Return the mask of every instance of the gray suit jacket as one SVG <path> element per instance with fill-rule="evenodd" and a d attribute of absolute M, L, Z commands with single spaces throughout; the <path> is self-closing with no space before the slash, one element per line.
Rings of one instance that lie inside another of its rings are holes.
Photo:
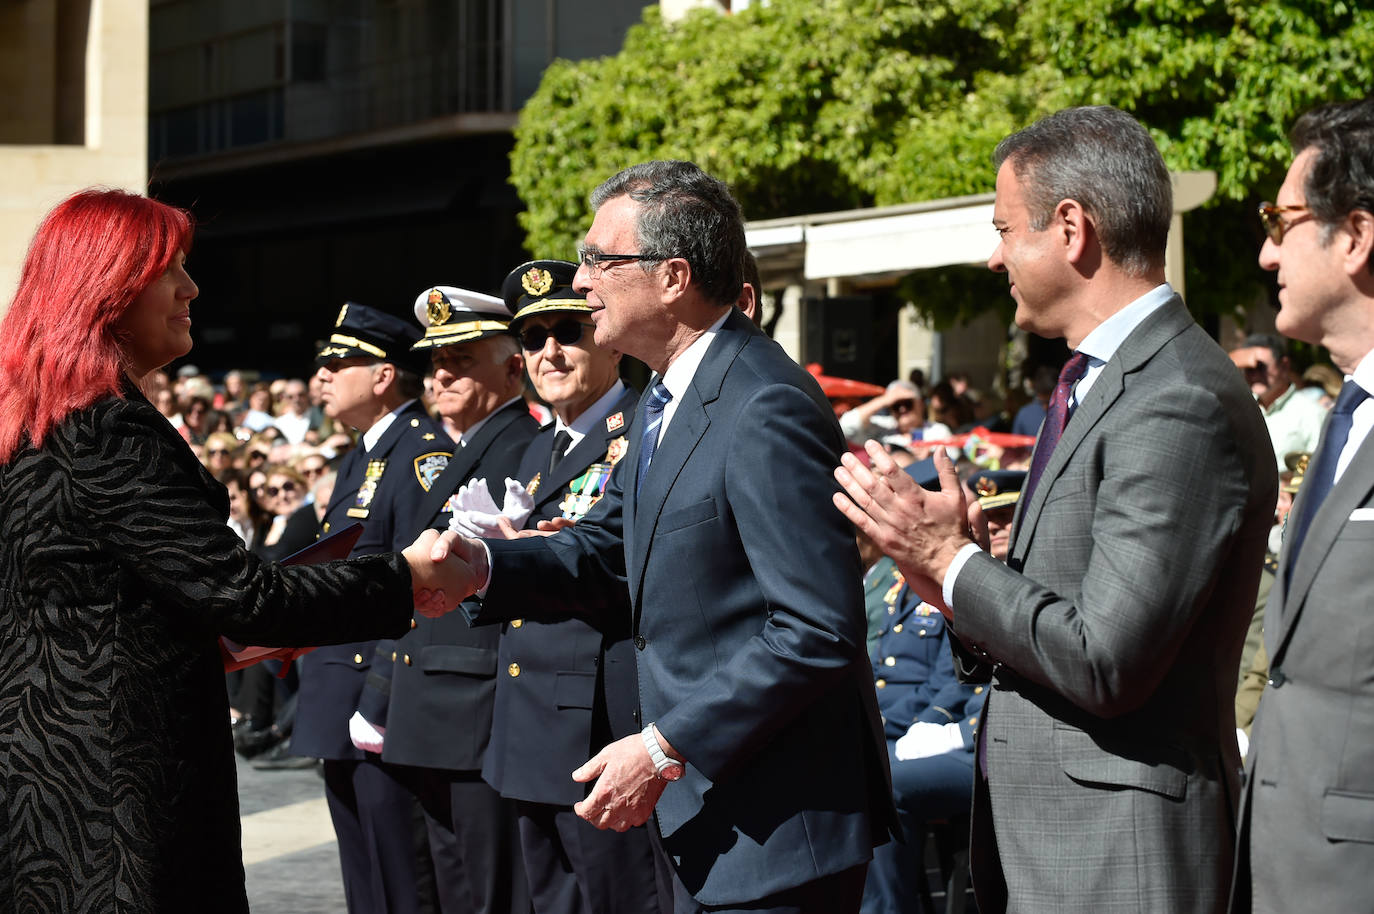
<path fill-rule="evenodd" d="M 1374 907 L 1370 873 L 1374 870 L 1374 580 L 1369 567 L 1374 554 L 1374 520 L 1351 519 L 1353 511 L 1374 508 L 1374 436 L 1369 436 L 1314 517 L 1298 554 L 1290 557 L 1286 543 L 1266 613 L 1265 642 L 1270 658 L 1270 681 L 1263 694 L 1253 730 L 1241 847 L 1250 851 L 1241 868 L 1234 911 L 1246 911 L 1252 876 L 1254 911 L 1367 911 Z M 1299 494 L 1293 512 L 1303 511 L 1306 489 Z"/>
<path fill-rule="evenodd" d="M 970 654 L 994 664 L 995 686 L 984 711 L 986 777 L 974 791 L 973 874 L 982 911 L 1215 911 L 1223 908 L 1231 871 L 1240 764 L 1234 730 L 1235 673 L 1256 590 L 1278 485 L 1269 439 L 1257 406 L 1234 366 L 1175 298 L 1154 313 L 1121 344 L 1073 415 L 1031 499 L 1019 506 L 1008 565 L 979 553 L 963 568 L 954 588 L 954 629 Z"/>

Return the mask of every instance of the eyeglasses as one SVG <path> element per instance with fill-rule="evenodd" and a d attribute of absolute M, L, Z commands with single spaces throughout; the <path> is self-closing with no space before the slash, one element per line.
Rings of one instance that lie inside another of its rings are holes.
<path fill-rule="evenodd" d="M 524 327 L 519 334 L 519 341 L 523 349 L 528 352 L 541 351 L 550 335 L 562 346 L 572 346 L 582 339 L 585 329 L 594 325 L 572 319 L 565 319 L 557 322 L 551 327 L 536 325 Z"/>
<path fill-rule="evenodd" d="M 303 466 L 299 467 L 300 472 L 304 475 L 309 476 L 316 476 L 322 474 L 325 470 L 325 465 L 307 467 Z"/>
<path fill-rule="evenodd" d="M 206 451 L 208 457 L 229 456 L 233 452 L 228 449 L 220 448 L 213 448 Z"/>
<path fill-rule="evenodd" d="M 1258 214 L 1265 232 L 1269 239 L 1277 245 L 1282 243 L 1285 232 L 1294 225 L 1303 220 L 1297 219 L 1285 220 L 1281 214 L 1288 212 L 1295 212 L 1308 211 L 1309 207 L 1302 205 L 1293 205 L 1281 206 L 1266 202 L 1262 202 L 1258 208 Z"/>
<path fill-rule="evenodd" d="M 264 486 L 261 491 L 268 497 L 276 497 L 281 493 L 294 493 L 297 487 L 294 482 L 288 481 L 276 486 Z"/>
<path fill-rule="evenodd" d="M 901 400 L 893 403 L 889 405 L 889 411 L 896 415 L 904 414 L 906 412 L 915 410 L 915 400 Z"/>
<path fill-rule="evenodd" d="M 600 276 L 607 267 L 604 265 L 615 265 L 619 263 L 633 261 L 652 262 L 666 259 L 658 254 L 623 254 L 593 251 L 581 247 L 578 251 L 579 261 L 592 277 Z"/>
<path fill-rule="evenodd" d="M 248 459 L 253 462 L 264 461 L 268 459 L 269 453 L 262 451 L 254 450 L 249 452 Z"/>

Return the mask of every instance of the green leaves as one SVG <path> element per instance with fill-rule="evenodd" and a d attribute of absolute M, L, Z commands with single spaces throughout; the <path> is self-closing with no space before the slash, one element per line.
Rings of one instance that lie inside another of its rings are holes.
<path fill-rule="evenodd" d="M 670 25 L 650 6 L 616 57 L 553 65 L 522 113 L 512 157 L 512 181 L 527 206 L 521 220 L 532 255 L 570 257 L 590 219 L 586 198 L 595 185 L 628 164 L 650 158 L 690 158 L 732 185 L 749 219 L 758 219 L 984 192 L 993 189 L 992 148 L 1004 135 L 1054 110 L 1072 104 L 1114 104 L 1135 114 L 1150 128 L 1172 169 L 1215 169 L 1219 193 L 1206 212 L 1185 217 L 1188 257 L 1209 267 L 1188 278 L 1189 304 L 1200 313 L 1229 311 L 1259 288 L 1252 205 L 1277 189 L 1290 156 L 1285 133 L 1298 113 L 1321 102 L 1363 95 L 1374 81 L 1374 10 L 1336 0 L 943 0 L 773 0 L 730 16 L 702 10 Z M 961 319 L 970 307 L 952 284 L 947 298 L 923 296 L 917 305 L 940 321 Z"/>

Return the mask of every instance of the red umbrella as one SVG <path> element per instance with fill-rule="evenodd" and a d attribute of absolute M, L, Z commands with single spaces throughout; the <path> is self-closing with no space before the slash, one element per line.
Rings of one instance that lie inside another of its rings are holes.
<path fill-rule="evenodd" d="M 822 374 L 822 366 L 818 363 L 810 363 L 805 367 L 816 379 L 827 398 L 857 398 L 868 399 L 883 394 L 885 387 L 855 380 L 830 376 Z"/>

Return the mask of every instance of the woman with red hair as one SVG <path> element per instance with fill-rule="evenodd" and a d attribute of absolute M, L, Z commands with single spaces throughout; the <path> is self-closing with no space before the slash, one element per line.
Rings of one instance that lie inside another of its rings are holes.
<path fill-rule="evenodd" d="M 234 764 L 219 639 L 280 646 L 358 641 L 398 635 L 408 627 L 413 604 L 428 614 L 442 613 L 427 535 L 401 553 L 310 566 L 278 567 L 249 554 L 228 525 L 227 490 L 208 474 L 176 431 L 139 391 L 138 380 L 190 350 L 191 304 L 199 291 L 184 267 L 193 231 L 188 213 L 130 193 L 94 190 L 76 194 L 50 212 L 33 239 L 12 305 L 0 324 L 0 761 L 0 909 L 11 913 L 246 911 Z"/>

